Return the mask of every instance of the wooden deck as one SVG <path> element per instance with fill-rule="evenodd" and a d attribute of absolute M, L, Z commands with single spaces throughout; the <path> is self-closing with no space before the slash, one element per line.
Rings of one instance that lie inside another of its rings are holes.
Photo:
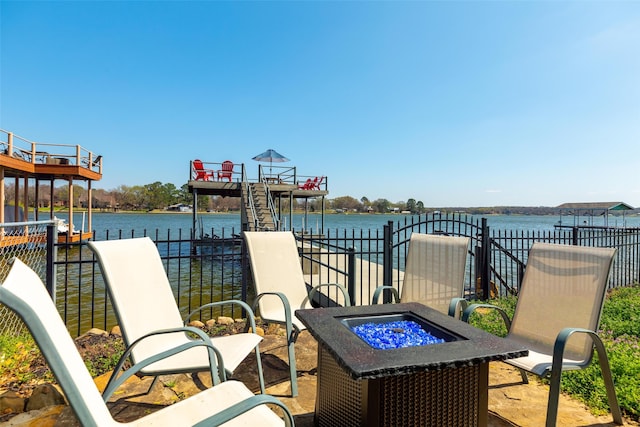
<path fill-rule="evenodd" d="M 211 181 L 191 180 L 188 183 L 189 192 L 193 193 L 195 189 L 199 195 L 212 195 L 230 197 L 242 197 L 242 182 Z M 328 195 L 328 190 L 303 190 L 299 189 L 297 184 L 278 183 L 276 184 L 267 184 L 270 192 L 277 196 L 300 198 L 305 198 L 320 197 Z M 252 182 L 258 182 L 257 180 Z"/>
<path fill-rule="evenodd" d="M 69 209 L 69 223 L 73 224 L 73 191 L 74 181 L 81 181 L 87 184 L 88 200 L 92 200 L 91 191 L 91 185 L 93 181 L 99 181 L 102 177 L 102 157 L 79 145 L 54 144 L 34 142 L 15 135 L 10 132 L 0 129 L 0 201 L 2 206 L 7 206 L 5 190 L 7 179 L 13 179 L 15 191 L 14 204 L 22 206 L 25 212 L 29 211 L 28 195 L 29 187 L 35 187 L 37 195 L 39 184 L 43 181 L 50 181 L 50 200 L 53 200 L 54 180 L 64 180 L 69 188 L 67 205 Z M 5 238 L 0 241 L 0 246 L 29 243 L 22 241 L 29 236 L 24 235 L 11 239 Z M 70 237 L 70 241 L 84 240 L 92 237 L 92 233 L 75 233 Z M 90 231 L 92 226 L 91 218 L 92 214 L 92 208 L 90 203 L 88 209 L 88 226 Z M 0 209 L 0 223 L 5 223 L 4 209 Z M 33 207 L 35 219 L 39 220 L 37 204 Z M 49 209 L 49 216 L 53 220 L 53 209 Z M 66 239 L 64 235 L 60 237 Z"/>

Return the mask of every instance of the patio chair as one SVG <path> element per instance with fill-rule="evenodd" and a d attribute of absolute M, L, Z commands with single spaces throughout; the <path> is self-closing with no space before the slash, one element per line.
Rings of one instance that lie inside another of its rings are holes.
<path fill-rule="evenodd" d="M 161 353 L 148 360 L 142 360 L 118 377 L 111 388 L 101 396 L 53 302 L 39 276 L 19 259 L 15 259 L 6 280 L 0 287 L 0 302 L 15 312 L 26 324 L 82 426 L 117 426 L 122 425 L 135 426 L 152 425 L 156 426 L 195 425 L 293 425 L 294 421 L 286 406 L 273 396 L 265 395 L 255 395 L 241 382 L 232 380 L 221 382 L 188 398 L 160 409 L 136 420 L 125 423 L 115 421 L 105 403 L 109 400 L 112 391 L 141 369 L 173 353 L 199 345 L 211 354 L 211 372 L 217 371 L 214 348 L 205 341 L 196 341 Z M 282 409 L 284 420 L 270 410 L 267 404 L 277 406 Z"/>
<path fill-rule="evenodd" d="M 435 234 L 414 233 L 411 235 L 405 263 L 405 270 L 400 296 L 397 290 L 391 286 L 379 286 L 374 292 L 371 304 L 377 304 L 381 293 L 388 288 L 395 302 L 418 302 L 455 317 L 459 317 L 460 308 L 466 308 L 466 300 L 463 299 L 465 274 L 470 238 L 464 237 Z"/>
<path fill-rule="evenodd" d="M 614 248 L 596 248 L 535 242 L 530 251 L 513 318 L 511 321 L 503 310 L 489 304 L 473 304 L 465 309 L 462 320 L 468 321 L 469 317 L 477 308 L 496 309 L 504 320 L 508 329 L 506 339 L 514 341 L 529 348 L 529 356 L 504 361 L 519 369 L 524 383 L 528 382 L 526 372 L 551 379 L 546 421 L 546 427 L 555 426 L 557 415 L 562 371 L 582 369 L 590 365 L 595 345 L 614 421 L 622 425 L 622 418 L 615 391 L 606 351 L 597 332 L 611 268 L 616 251 Z"/>
<path fill-rule="evenodd" d="M 319 190 L 321 189 L 321 185 L 324 180 L 325 177 L 323 176 L 319 177 L 315 177 L 310 188 L 311 189 L 315 190 Z"/>
<path fill-rule="evenodd" d="M 232 181 L 232 177 L 234 165 L 232 161 L 227 160 L 222 163 L 221 169 L 217 174 L 218 180 L 226 179 L 230 182 Z"/>
<path fill-rule="evenodd" d="M 298 246 L 293 233 L 285 231 L 251 232 L 244 231 L 244 235 L 252 272 L 256 296 L 253 306 L 254 310 L 258 306 L 261 319 L 285 325 L 288 344 L 288 356 L 290 372 L 292 397 L 297 396 L 297 374 L 294 347 L 295 342 L 300 332 L 307 328 L 293 315 L 295 310 L 312 307 L 311 303 L 322 288 L 329 288 L 334 287 L 340 291 L 345 306 L 351 305 L 350 298 L 346 289 L 340 284 L 320 284 L 308 290 L 303 274 Z"/>
<path fill-rule="evenodd" d="M 196 158 L 193 162 L 193 166 L 195 174 L 195 180 L 209 181 L 209 180 L 214 178 L 215 171 L 211 169 L 205 169 L 202 161 Z"/>
<path fill-rule="evenodd" d="M 149 237 L 117 240 L 91 241 L 87 243 L 98 259 L 108 293 L 126 345 L 130 346 L 136 343 L 131 352 L 131 357 L 134 363 L 152 356 L 157 353 L 191 341 L 185 332 L 185 326 L 195 314 L 204 309 L 216 306 L 231 305 L 241 306 L 246 312 L 247 324 L 256 332 L 254 315 L 248 304 L 239 300 L 219 301 L 203 305 L 190 313 L 183 322 L 179 309 L 156 246 Z M 265 388 L 259 348 L 261 337 L 255 333 L 239 333 L 226 336 L 211 337 L 212 344 L 221 352 L 227 372 L 230 376 L 251 351 L 255 353 L 261 393 L 265 393 Z M 207 352 L 201 348 L 195 348 L 141 369 L 140 375 L 154 376 L 156 381 L 159 375 L 171 373 L 195 373 L 208 370 L 209 366 Z M 175 331 L 170 334 L 153 334 L 165 330 Z"/>
<path fill-rule="evenodd" d="M 303 183 L 298 183 L 298 189 L 302 190 L 306 190 L 310 189 L 313 185 L 313 182 L 311 178 L 309 178 Z"/>

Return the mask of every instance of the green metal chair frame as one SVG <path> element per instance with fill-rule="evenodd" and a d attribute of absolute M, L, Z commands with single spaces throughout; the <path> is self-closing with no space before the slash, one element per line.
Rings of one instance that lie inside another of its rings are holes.
<path fill-rule="evenodd" d="M 313 287 L 308 292 L 302 269 L 300 257 L 297 244 L 293 233 L 288 231 L 248 232 L 243 232 L 247 248 L 257 296 L 254 301 L 253 306 L 254 311 L 258 307 L 261 318 L 268 321 L 285 325 L 287 338 L 292 397 L 298 396 L 297 374 L 294 345 L 300 332 L 307 327 L 292 314 L 295 309 L 313 308 L 311 302 L 316 294 L 321 294 L 320 289 L 325 288 L 337 288 L 344 299 L 343 303 L 346 307 L 351 305 L 350 297 L 345 287 L 339 284 L 333 283 L 320 284 Z"/>
<path fill-rule="evenodd" d="M 242 300 L 226 300 L 209 303 L 195 309 L 183 320 L 156 246 L 149 237 L 89 242 L 88 246 L 96 255 L 103 275 L 106 287 L 126 345 L 131 348 L 131 357 L 134 362 L 150 357 L 157 352 L 174 347 L 189 341 L 188 333 L 190 329 L 185 326 L 195 314 L 207 308 L 217 306 L 240 306 L 246 313 L 247 323 L 252 329 L 252 333 L 242 333 L 225 336 L 210 337 L 211 341 L 220 352 L 224 360 L 224 372 L 218 373 L 221 378 L 226 374 L 231 375 L 248 354 L 254 352 L 256 359 L 258 378 L 261 392 L 265 394 L 265 387 L 259 345 L 262 338 L 256 334 L 255 316 L 249 305 Z M 140 374 L 157 377 L 164 374 L 189 372 L 194 373 L 208 370 L 209 363 L 202 350 L 197 348 L 165 359 L 142 370 Z"/>
<path fill-rule="evenodd" d="M 606 351 L 602 341 L 597 333 L 609 277 L 616 249 L 564 245 L 535 242 L 531 247 L 513 319 L 509 318 L 504 310 L 491 304 L 471 304 L 463 311 L 462 320 L 467 322 L 471 314 L 479 308 L 496 309 L 503 319 L 508 330 L 506 339 L 515 341 L 529 348 L 529 356 L 504 361 L 519 369 L 524 383 L 528 382 L 526 372 L 530 372 L 542 378 L 550 378 L 550 387 L 546 421 L 546 427 L 556 426 L 562 371 L 582 369 L 590 365 L 595 347 L 606 388 L 610 408 L 615 423 L 623 424 Z"/>
<path fill-rule="evenodd" d="M 154 425 L 167 427 L 176 425 L 203 426 L 218 426 L 229 422 L 250 425 L 294 426 L 294 420 L 286 406 L 275 397 L 263 394 L 255 395 L 241 382 L 232 380 L 221 382 L 188 398 L 160 409 L 134 421 L 123 423 L 114 420 L 105 402 L 109 399 L 114 390 L 143 368 L 164 358 L 197 346 L 206 346 L 211 360 L 210 370 L 214 378 L 218 369 L 216 365 L 219 355 L 209 340 L 201 339 L 164 351 L 136 364 L 120 375 L 101 396 L 58 312 L 55 305 L 38 275 L 19 259 L 15 259 L 6 280 L 0 287 L 0 302 L 16 313 L 25 323 L 44 356 L 80 423 L 85 427 L 98 427 L 127 425 L 132 426 Z M 274 413 L 267 405 L 273 405 L 282 409 L 284 420 Z"/>

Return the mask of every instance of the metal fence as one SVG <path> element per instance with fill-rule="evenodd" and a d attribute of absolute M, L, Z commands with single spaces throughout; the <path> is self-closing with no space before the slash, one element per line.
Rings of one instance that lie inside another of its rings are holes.
<path fill-rule="evenodd" d="M 385 284 L 400 289 L 410 235 L 414 232 L 469 236 L 471 240 L 466 274 L 465 293 L 469 299 L 516 294 L 521 282 L 531 244 L 535 241 L 591 246 L 610 246 L 619 248 L 608 287 L 624 286 L 640 281 L 640 229 L 590 228 L 560 229 L 542 232 L 490 230 L 485 219 L 460 214 L 430 214 L 422 216 L 403 217 L 402 221 L 388 223 L 382 229 L 366 230 L 327 229 L 323 235 L 309 235 L 293 231 L 299 241 L 304 277 L 310 285 L 332 282 L 340 283 L 348 288 L 355 304 L 369 304 L 375 287 Z M 232 298 L 253 301 L 252 280 L 242 240 L 235 230 L 216 230 L 207 234 L 216 238 L 195 238 L 192 231 L 149 231 L 94 234 L 96 241 L 148 236 L 156 243 L 181 312 L 185 315 L 204 303 Z M 50 288 L 54 289 L 59 310 L 72 335 L 79 335 L 94 327 L 107 330 L 117 323 L 96 261 L 84 242 L 55 242 L 50 238 L 50 251 L 42 243 L 3 248 L 4 260 L 16 255 L 28 259 L 28 264 L 37 269 Z M 223 312 L 221 308 L 214 308 L 202 314 L 201 321 L 221 315 L 243 317 L 242 311 Z M 10 225 L 19 231 L 23 225 Z"/>

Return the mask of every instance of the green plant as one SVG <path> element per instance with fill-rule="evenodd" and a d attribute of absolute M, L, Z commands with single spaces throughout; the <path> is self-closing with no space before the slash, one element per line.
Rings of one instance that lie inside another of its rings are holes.
<path fill-rule="evenodd" d="M 607 331 L 615 338 L 622 335 L 640 336 L 640 286 L 636 285 L 634 286 L 617 288 L 612 290 L 607 297 L 603 309 L 600 327 L 603 331 Z"/>
<path fill-rule="evenodd" d="M 115 368 L 123 353 L 125 348 L 122 340 L 117 340 L 110 344 L 97 344 L 96 347 L 99 347 L 91 355 L 87 354 L 84 355 L 85 364 L 90 373 L 93 377 L 99 376 L 112 370 Z"/>
<path fill-rule="evenodd" d="M 19 385 L 33 381 L 43 376 L 45 380 L 52 379 L 52 375 L 46 370 L 38 369 L 37 363 L 35 366 L 33 362 L 40 358 L 40 351 L 30 335 L 25 334 L 19 335 L 4 335 L 0 336 L 0 384 L 4 384 Z"/>
<path fill-rule="evenodd" d="M 504 321 L 502 317 L 497 310 L 480 308 L 476 312 L 472 313 L 469 319 L 469 323 L 477 328 L 482 329 L 497 336 L 505 337 L 508 331 Z M 515 307 L 517 302 L 517 297 L 511 296 L 501 298 L 494 299 L 485 302 L 481 301 L 470 301 L 470 304 L 477 303 L 487 303 L 502 308 L 511 320 L 515 311 Z"/>

